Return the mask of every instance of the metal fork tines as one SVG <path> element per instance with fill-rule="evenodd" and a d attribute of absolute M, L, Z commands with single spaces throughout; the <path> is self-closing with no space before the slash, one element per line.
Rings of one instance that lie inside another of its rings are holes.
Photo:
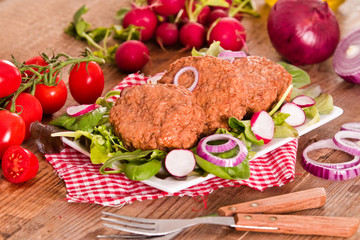
<path fill-rule="evenodd" d="M 175 232 L 194 225 L 206 223 L 230 226 L 234 224 L 233 218 L 215 217 L 203 217 L 188 219 L 148 219 L 144 218 L 132 217 L 105 212 L 102 213 L 102 214 L 110 217 L 103 217 L 102 220 L 109 222 L 114 224 L 103 223 L 104 226 L 118 230 L 123 231 L 150 236 L 155 236 L 164 235 Z"/>

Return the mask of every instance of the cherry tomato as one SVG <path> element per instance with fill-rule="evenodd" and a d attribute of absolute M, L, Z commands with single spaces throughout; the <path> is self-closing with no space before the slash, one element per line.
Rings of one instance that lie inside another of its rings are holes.
<path fill-rule="evenodd" d="M 2 167 L 3 173 L 6 179 L 12 183 L 19 183 L 27 181 L 35 177 L 38 171 L 39 167 L 39 163 L 37 157 L 30 151 L 20 146 L 12 146 L 6 150 L 2 158 Z"/>
<path fill-rule="evenodd" d="M 58 81 L 60 80 L 57 77 L 56 81 L 57 85 L 55 86 L 47 86 L 44 84 L 37 84 L 36 87 L 35 92 L 35 96 L 39 101 L 40 102 L 43 109 L 43 113 L 45 114 L 49 114 L 49 115 L 54 113 L 61 109 L 64 105 L 67 99 L 67 89 L 65 84 L 63 80 Z"/>
<path fill-rule="evenodd" d="M 25 62 L 25 65 L 33 65 L 46 66 L 49 64 L 40 56 L 36 56 L 30 59 Z M 24 73 L 28 76 L 30 77 L 34 74 L 29 70 L 26 70 Z M 36 68 L 32 68 L 37 71 L 38 69 Z"/>
<path fill-rule="evenodd" d="M 2 157 L 6 149 L 14 145 L 21 145 L 24 139 L 25 135 L 25 123 L 24 121 L 18 114 L 10 112 L 6 110 L 0 110 L 0 158 Z"/>
<path fill-rule="evenodd" d="M 19 115 L 24 119 L 26 131 L 25 132 L 25 138 L 24 140 L 28 139 L 31 135 L 30 130 L 29 132 L 30 124 L 35 121 L 39 121 L 39 123 L 42 119 L 43 112 L 41 104 L 38 99 L 34 96 L 28 93 L 23 92 L 17 97 L 15 102 L 16 106 L 16 112 L 21 114 Z M 11 106 L 11 102 L 9 102 L 6 106 L 5 108 L 9 110 L 10 110 Z"/>
<path fill-rule="evenodd" d="M 69 86 L 71 94 L 76 101 L 81 104 L 90 104 L 95 102 L 101 95 L 104 88 L 104 76 L 101 67 L 95 62 L 82 62 L 74 66 L 70 73 L 69 78 Z"/>
<path fill-rule="evenodd" d="M 20 72 L 14 64 L 9 61 L 5 60 L 0 60 L 0 98 L 6 97 L 7 96 L 15 92 L 19 87 L 21 83 L 21 74 Z"/>

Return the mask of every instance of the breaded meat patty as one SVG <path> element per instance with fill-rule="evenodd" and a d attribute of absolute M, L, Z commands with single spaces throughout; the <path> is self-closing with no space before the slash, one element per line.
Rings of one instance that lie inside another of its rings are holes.
<path fill-rule="evenodd" d="M 113 126 L 116 134 L 122 139 L 125 145 L 131 149 L 142 149 L 144 150 L 157 149 L 168 151 L 172 149 L 183 148 L 185 149 L 193 147 L 197 142 L 204 129 L 204 111 L 197 103 L 193 94 L 184 87 L 171 84 L 145 84 L 128 88 L 126 93 L 117 100 L 110 112 L 110 122 Z"/>
<path fill-rule="evenodd" d="M 178 60 L 171 64 L 162 78 L 157 82 L 162 83 L 173 83 L 175 75 L 182 68 L 190 66 L 195 68 L 199 74 L 199 81 L 194 90 L 192 91 L 201 107 L 202 107 L 205 113 L 205 122 L 206 126 L 204 134 L 207 135 L 214 133 L 219 128 L 228 128 L 228 119 L 231 117 L 242 119 L 246 112 L 248 93 L 244 81 L 240 76 L 240 71 L 231 63 L 222 59 L 209 56 L 204 57 L 185 57 Z M 191 71 L 186 71 L 179 76 L 178 84 L 188 88 L 194 83 L 194 73 Z"/>
<path fill-rule="evenodd" d="M 285 92 L 288 87 L 292 82 L 292 75 L 287 72 L 282 66 L 264 57 L 254 56 L 249 56 L 247 57 L 235 59 L 233 63 L 240 71 L 240 76 L 246 84 L 246 87 L 248 91 L 248 101 L 246 117 L 250 117 L 254 113 L 261 110 L 270 111 L 274 105 L 278 102 Z"/>

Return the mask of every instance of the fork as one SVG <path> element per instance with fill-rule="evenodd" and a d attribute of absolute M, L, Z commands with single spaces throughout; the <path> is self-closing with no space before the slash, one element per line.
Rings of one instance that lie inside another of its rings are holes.
<path fill-rule="evenodd" d="M 132 234 L 106 235 L 98 235 L 97 238 L 108 239 L 112 238 L 119 239 L 123 239 L 142 240 L 146 239 L 157 240 L 170 240 L 180 233 L 182 231 L 180 230 L 166 235 L 154 236 L 149 236 L 141 234 Z"/>
<path fill-rule="evenodd" d="M 102 220 L 115 224 L 111 224 L 103 223 L 104 226 L 122 231 L 149 236 L 156 236 L 165 235 L 180 231 L 188 227 L 200 224 L 214 224 L 234 227 L 236 230 L 243 231 L 278 233 L 312 235 L 332 236 L 343 237 L 350 237 L 357 231 L 360 222 L 359 218 L 345 217 L 303 216 L 304 215 L 284 215 L 262 214 L 242 214 L 238 213 L 233 216 L 227 217 L 210 216 L 187 219 L 151 219 L 132 217 L 111 213 L 103 212 L 103 214 L 114 218 L 103 217 Z"/>

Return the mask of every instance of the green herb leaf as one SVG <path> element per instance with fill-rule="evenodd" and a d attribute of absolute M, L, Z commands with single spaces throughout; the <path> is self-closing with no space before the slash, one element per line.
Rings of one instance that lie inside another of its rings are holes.
<path fill-rule="evenodd" d="M 236 129 L 237 131 L 242 132 L 244 133 L 247 140 L 254 144 L 259 145 L 259 146 L 264 145 L 264 141 L 261 139 L 262 140 L 258 140 L 252 131 L 251 128 L 250 120 L 246 120 L 240 121 L 236 118 L 235 117 L 231 117 L 228 122 L 229 126 L 233 129 Z"/>
<path fill-rule="evenodd" d="M 211 163 L 200 157 L 196 154 L 195 153 L 195 158 L 197 163 L 201 168 L 210 173 L 218 177 L 225 179 L 237 179 L 235 180 L 244 179 L 248 179 L 250 176 L 250 172 L 249 161 L 246 159 L 240 164 L 234 167 L 221 167 Z"/>
<path fill-rule="evenodd" d="M 142 181 L 150 178 L 158 173 L 161 167 L 161 161 L 157 160 L 151 160 L 151 161 L 143 163 L 144 162 L 135 162 L 127 163 L 125 166 L 124 173 L 126 177 L 132 180 L 138 181 Z"/>
<path fill-rule="evenodd" d="M 303 87 L 304 86 L 310 84 L 311 80 L 310 81 L 310 76 L 303 70 L 293 65 L 283 62 L 281 62 L 277 63 L 284 67 L 285 70 L 289 72 L 292 76 L 292 85 L 297 88 Z"/>
<path fill-rule="evenodd" d="M 275 126 L 274 138 L 282 138 L 293 137 L 295 138 L 299 136 L 298 131 L 293 127 L 288 124 L 289 123 L 284 122 L 283 123 L 279 125 L 275 125 Z"/>
<path fill-rule="evenodd" d="M 331 95 L 326 93 L 324 93 L 314 99 L 316 103 L 315 106 L 319 112 L 319 113 L 324 115 L 329 114 L 333 111 L 334 106 L 333 103 L 333 99 Z"/>
<path fill-rule="evenodd" d="M 78 117 L 74 117 L 70 116 L 66 113 L 55 119 L 50 122 L 50 124 L 61 127 L 65 128 L 65 129 L 74 131 L 79 130 L 90 132 L 92 132 L 93 131 L 95 126 L 97 126 L 99 122 L 103 117 L 107 111 L 107 107 L 99 107 L 92 111 L 83 115 Z"/>

